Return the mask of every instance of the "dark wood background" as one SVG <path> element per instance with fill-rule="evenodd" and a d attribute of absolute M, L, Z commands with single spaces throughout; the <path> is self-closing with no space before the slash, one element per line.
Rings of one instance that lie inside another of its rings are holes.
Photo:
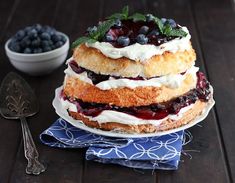
<path fill-rule="evenodd" d="M 87 27 L 94 24 L 99 20 L 116 11 L 120 10 L 124 5 L 128 4 L 131 12 L 138 11 L 146 13 L 153 13 L 161 17 L 175 18 L 180 24 L 187 26 L 191 32 L 193 45 L 197 53 L 197 63 L 207 75 L 215 90 L 216 105 L 200 128 L 196 126 L 190 129 L 194 137 L 193 141 L 183 149 L 188 150 L 196 150 L 201 152 L 189 151 L 193 158 L 191 159 L 183 155 L 178 171 L 140 171 L 115 165 L 106 165 L 84 160 L 84 149 L 78 149 L 69 150 L 50 148 L 40 143 L 38 135 L 59 117 L 55 113 L 51 103 L 54 96 L 54 90 L 63 83 L 65 65 L 48 76 L 38 77 L 31 77 L 20 73 L 31 85 L 39 99 L 40 105 L 40 111 L 36 116 L 29 118 L 29 124 L 42 160 L 48 164 L 47 172 L 39 176 L 30 176 L 25 174 L 26 161 L 23 154 L 22 134 L 19 122 L 15 121 L 10 121 L 0 118 L 0 183 L 11 182 L 33 182 L 38 183 L 65 182 L 70 183 L 74 182 L 95 183 L 115 182 L 119 183 L 158 182 L 164 183 L 171 182 L 177 183 L 188 182 L 211 182 L 216 183 L 233 182 L 235 178 L 235 111 L 235 80 L 235 6 L 232 0 L 164 0 L 76 0 L 0 0 L 0 82 L 9 71 L 16 71 L 10 64 L 5 54 L 4 47 L 5 41 L 21 28 L 35 23 L 48 24 L 65 33 L 73 40 L 82 34 Z"/>

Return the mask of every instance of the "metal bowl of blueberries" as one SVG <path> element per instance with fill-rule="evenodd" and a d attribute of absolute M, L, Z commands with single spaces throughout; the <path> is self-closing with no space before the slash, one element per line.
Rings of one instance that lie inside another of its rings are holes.
<path fill-rule="evenodd" d="M 39 24 L 34 24 L 36 25 L 25 27 L 24 29 L 20 30 L 11 38 L 6 42 L 5 46 L 5 50 L 8 57 L 12 65 L 17 69 L 32 76 L 36 76 L 48 74 L 62 65 L 66 59 L 68 53 L 69 47 L 69 38 L 64 34 L 49 26 L 43 26 Z"/>

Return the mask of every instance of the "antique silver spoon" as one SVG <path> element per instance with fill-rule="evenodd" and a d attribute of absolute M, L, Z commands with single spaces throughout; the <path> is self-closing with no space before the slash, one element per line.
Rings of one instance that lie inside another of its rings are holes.
<path fill-rule="evenodd" d="M 27 123 L 26 118 L 33 115 L 37 113 L 39 109 L 38 103 L 35 95 L 30 86 L 26 82 L 25 80 L 15 73 L 11 72 L 4 79 L 1 86 L 0 91 L 0 112 L 3 117 L 7 119 L 20 119 L 22 129 L 24 145 L 24 150 L 25 156 L 28 162 L 26 169 L 26 173 L 29 174 L 38 175 L 46 170 L 46 167 L 41 163 L 40 163 L 38 159 L 39 155 L 34 142 Z"/>

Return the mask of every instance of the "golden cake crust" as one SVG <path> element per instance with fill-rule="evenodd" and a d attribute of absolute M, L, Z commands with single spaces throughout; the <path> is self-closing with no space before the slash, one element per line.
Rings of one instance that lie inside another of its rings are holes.
<path fill-rule="evenodd" d="M 133 89 L 125 87 L 123 88 L 119 88 L 107 90 L 102 90 L 95 86 L 85 82 L 81 81 L 80 79 L 69 76 L 66 77 L 64 84 L 64 91 L 65 95 L 74 98 L 80 99 L 85 102 L 106 103 L 111 104 L 122 107 L 149 105 L 153 103 L 159 103 L 163 102 L 168 101 L 181 95 L 196 87 L 196 82 L 191 74 L 187 74 L 186 78 L 182 83 L 180 87 L 175 89 L 169 88 L 165 86 L 157 87 L 138 87 Z"/>
<path fill-rule="evenodd" d="M 206 107 L 207 103 L 202 101 L 198 100 L 192 108 L 186 112 L 184 114 L 182 118 L 178 120 L 173 121 L 175 120 L 168 119 L 162 122 L 159 126 L 155 126 L 151 124 L 132 125 L 128 125 L 114 122 L 101 123 L 100 125 L 97 121 L 92 121 L 90 120 L 86 117 L 79 113 L 69 111 L 70 116 L 71 116 L 75 119 L 80 120 L 87 126 L 94 128 L 101 129 L 106 131 L 117 130 L 128 133 L 151 133 L 155 132 L 164 131 L 180 127 L 189 123 L 202 113 L 203 109 Z"/>
<path fill-rule="evenodd" d="M 107 57 L 101 53 L 98 49 L 85 46 L 84 43 L 78 47 L 74 49 L 73 56 L 74 60 L 78 63 L 78 65 L 94 72 L 107 75 L 113 75 L 127 77 L 138 77 L 136 76 L 150 77 L 161 76 L 171 74 L 176 74 L 184 72 L 191 67 L 194 63 L 196 59 L 196 55 L 194 50 L 192 47 L 188 50 L 183 51 L 179 51 L 175 53 L 165 52 L 161 55 L 156 55 L 148 59 L 144 62 L 134 61 L 124 57 L 118 59 L 114 59 Z"/>

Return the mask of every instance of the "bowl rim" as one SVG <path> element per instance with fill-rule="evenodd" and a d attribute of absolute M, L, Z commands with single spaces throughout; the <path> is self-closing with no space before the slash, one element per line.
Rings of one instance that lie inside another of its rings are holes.
<path fill-rule="evenodd" d="M 15 51 L 10 50 L 9 45 L 9 44 L 12 39 L 12 37 L 6 41 L 5 46 L 5 50 L 7 54 L 7 56 L 11 58 L 16 56 L 19 57 L 30 58 L 37 57 L 41 57 L 43 58 L 36 61 L 41 61 L 48 57 L 45 56 L 53 55 L 52 57 L 58 56 L 69 50 L 70 45 L 69 44 L 69 37 L 65 34 L 61 32 L 57 31 L 58 34 L 65 36 L 66 40 L 66 42 L 60 47 L 50 51 L 39 53 L 30 53 L 30 54 L 14 52 Z M 60 51 L 65 50 L 62 52 Z M 69 48 L 66 48 L 67 47 Z"/>

